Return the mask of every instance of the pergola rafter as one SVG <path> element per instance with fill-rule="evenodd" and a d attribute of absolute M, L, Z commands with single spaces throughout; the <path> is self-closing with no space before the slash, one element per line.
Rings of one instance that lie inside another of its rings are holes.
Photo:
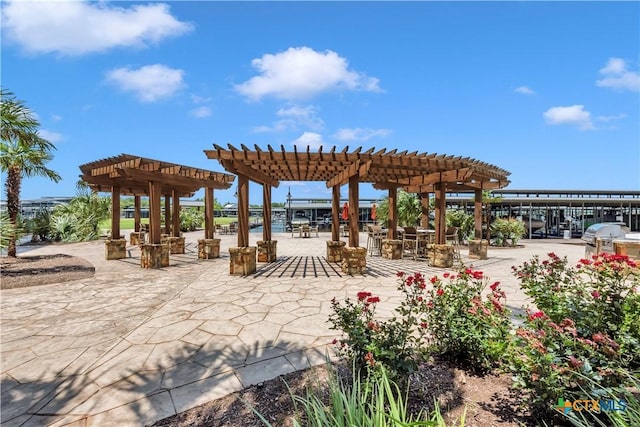
<path fill-rule="evenodd" d="M 179 206 L 179 197 L 191 197 L 195 192 L 202 188 L 211 189 L 227 189 L 231 187 L 235 178 L 231 175 L 128 154 L 115 156 L 80 165 L 81 179 L 86 182 L 93 191 L 102 192 L 111 192 L 113 205 L 112 214 L 112 238 L 117 240 L 120 236 L 119 221 L 119 196 L 124 195 L 133 195 L 137 201 L 140 196 L 148 196 L 150 200 L 150 243 L 156 244 L 160 243 L 161 232 L 160 227 L 160 197 L 173 198 L 175 206 Z M 205 222 L 205 238 L 213 238 L 213 218 L 208 218 Z M 212 191 L 205 191 L 205 205 L 213 204 Z M 174 234 L 178 232 L 179 219 L 174 216 Z M 138 232 L 139 224 L 135 224 Z"/>
<path fill-rule="evenodd" d="M 426 193 L 435 192 L 438 199 L 443 197 L 445 189 L 464 189 L 472 191 L 501 188 L 508 185 L 509 171 L 471 158 L 433 153 L 425 153 L 381 149 L 377 151 L 373 148 L 363 151 L 361 146 L 350 152 L 348 146 L 339 151 L 335 146 L 326 151 L 321 147 L 313 153 L 308 146 L 304 152 L 295 147 L 292 151 L 286 151 L 282 144 L 278 151 L 269 145 L 265 151 L 256 145 L 254 151 L 243 145 L 239 149 L 228 143 L 227 148 L 214 144 L 214 150 L 204 150 L 208 158 L 218 160 L 227 171 L 235 173 L 261 184 L 277 187 L 281 181 L 324 181 L 329 189 L 349 183 L 350 202 L 355 198 L 351 196 L 358 190 L 352 188 L 357 183 L 371 183 L 376 188 L 395 192 L 401 188 L 411 192 Z M 356 217 L 350 221 L 350 246 L 357 246 L 358 226 Z M 248 240 L 248 224 L 239 224 L 239 246 Z M 395 237 L 396 224 L 389 224 L 391 237 Z M 444 233 L 437 233 L 437 243 L 444 243 Z M 444 224 L 444 211 L 442 217 L 436 219 L 436 223 Z M 357 211 L 358 206 L 349 206 Z M 243 238 L 240 233 L 247 233 Z M 337 240 L 337 233 L 332 237 Z"/>

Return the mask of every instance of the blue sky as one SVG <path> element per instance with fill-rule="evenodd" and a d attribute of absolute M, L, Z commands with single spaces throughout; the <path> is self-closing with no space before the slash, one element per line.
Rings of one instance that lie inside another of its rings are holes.
<path fill-rule="evenodd" d="M 55 159 L 49 166 L 64 177 L 58 185 L 36 177 L 23 180 L 22 198 L 73 195 L 81 164 L 124 152 L 222 172 L 221 165 L 202 154 L 215 143 L 293 149 L 311 147 L 387 148 L 472 157 L 511 171 L 511 189 L 640 190 L 640 2 L 363 2 L 24 2 L 2 1 L 2 86 L 14 92 L 40 117 L 42 135 L 56 145 Z M 273 191 L 273 201 L 284 201 L 290 186 L 293 197 L 331 197 L 324 183 L 283 183 Z M 361 197 L 384 197 L 384 193 L 362 184 Z M 221 202 L 234 201 L 234 188 L 214 195 Z M 251 203 L 262 203 L 260 186 L 250 186 Z"/>

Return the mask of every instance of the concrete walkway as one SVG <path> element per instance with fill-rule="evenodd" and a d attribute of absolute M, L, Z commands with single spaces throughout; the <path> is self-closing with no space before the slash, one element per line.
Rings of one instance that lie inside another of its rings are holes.
<path fill-rule="evenodd" d="M 103 242 L 21 248 L 24 255 L 64 253 L 85 258 L 96 266 L 95 278 L 71 282 L 1 291 L 1 422 L 3 426 L 142 426 L 279 375 L 324 362 L 332 340 L 338 334 L 328 326 L 332 298 L 354 297 L 360 290 L 369 290 L 382 298 L 380 311 L 390 313 L 398 303 L 396 271 L 421 272 L 431 276 L 445 271 L 428 267 L 424 261 L 383 261 L 378 257 L 371 258 L 372 272 L 363 276 L 262 274 L 248 277 L 230 277 L 228 248 L 236 245 L 236 235 L 221 236 L 221 259 L 198 261 L 195 243 L 203 232 L 187 233 L 187 254 L 171 256 L 171 266 L 156 270 L 141 269 L 137 246 L 129 248 L 131 257 L 123 260 L 105 261 Z M 511 271 L 511 266 L 552 251 L 576 263 L 584 254 L 584 247 L 573 240 L 530 240 L 520 249 L 489 249 L 489 260 L 475 261 L 474 266 L 504 285 L 510 308 L 517 309 L 526 302 Z M 293 238 L 288 233 L 275 233 L 279 257 L 324 257 L 329 233 L 307 239 Z M 250 245 L 261 239 L 261 234 L 250 234 Z M 462 259 L 468 266 L 467 250 L 463 247 Z M 361 247 L 367 243 L 365 234 L 360 237 Z"/>

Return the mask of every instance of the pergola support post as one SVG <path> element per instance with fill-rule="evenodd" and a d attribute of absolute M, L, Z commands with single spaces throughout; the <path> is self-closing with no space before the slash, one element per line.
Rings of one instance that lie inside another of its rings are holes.
<path fill-rule="evenodd" d="M 169 253 L 170 249 L 168 244 L 163 244 L 161 240 L 161 184 L 150 180 L 149 185 L 149 198 L 150 230 L 149 243 L 142 245 L 141 250 L 141 266 L 144 268 L 161 268 L 169 265 Z"/>
<path fill-rule="evenodd" d="M 238 247 L 234 248 L 229 248 L 230 254 L 230 275 L 247 275 L 255 273 L 256 269 L 256 247 L 249 247 L 249 179 L 246 175 L 238 174 L 238 185 L 237 189 L 238 195 L 238 239 L 237 237 Z"/>
<path fill-rule="evenodd" d="M 215 239 L 214 208 L 214 189 L 210 187 L 205 187 L 205 234 L 204 239 L 198 239 L 198 259 L 211 259 L 220 257 L 220 239 Z"/>
<path fill-rule="evenodd" d="M 482 190 L 477 188 L 474 192 L 474 239 L 469 240 L 469 258 L 482 260 L 488 258 L 488 248 L 489 244 L 488 240 L 482 238 L 482 213 L 483 209 L 482 200 Z"/>
<path fill-rule="evenodd" d="M 265 262 L 269 263 L 277 261 L 277 241 L 272 240 L 271 217 L 271 186 L 267 184 L 263 184 L 263 240 L 257 242 L 257 252 L 258 262 Z"/>
<path fill-rule="evenodd" d="M 110 238 L 105 241 L 105 259 L 108 260 L 121 259 L 126 258 L 126 241 L 120 234 L 120 186 L 112 186 L 111 190 L 112 196 L 112 206 L 111 229 L 111 233 Z"/>
<path fill-rule="evenodd" d="M 130 245 L 139 245 L 145 243 L 145 233 L 142 229 L 141 224 L 141 201 L 139 195 L 134 195 L 134 231 L 130 233 Z"/>
<path fill-rule="evenodd" d="M 446 245 L 446 188 L 444 182 L 439 182 L 435 184 L 435 215 L 436 245 L 435 243 L 432 248 L 433 252 L 432 264 L 434 267 L 449 268 L 453 266 L 454 254 L 454 245 Z"/>

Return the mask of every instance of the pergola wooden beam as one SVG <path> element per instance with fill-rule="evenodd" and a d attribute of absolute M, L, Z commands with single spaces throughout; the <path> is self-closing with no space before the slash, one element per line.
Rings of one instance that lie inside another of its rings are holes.
<path fill-rule="evenodd" d="M 128 154 L 122 154 L 81 165 L 81 179 L 88 183 L 92 190 L 111 192 L 113 205 L 112 228 L 112 235 L 119 235 L 119 201 L 121 195 L 132 195 L 136 197 L 136 210 L 139 210 L 139 195 L 149 195 L 150 223 L 150 244 L 160 244 L 161 198 L 165 196 L 166 227 L 173 225 L 173 235 L 179 232 L 179 223 L 180 197 L 189 197 L 202 187 L 207 189 L 206 197 L 212 205 L 213 189 L 230 189 L 235 177 L 231 175 Z M 213 238 L 213 223 L 205 222 L 209 225 L 205 232 L 205 238 Z M 212 207 L 209 210 L 209 221 L 213 220 Z M 139 230 L 139 217 L 135 219 L 137 230 Z"/>

